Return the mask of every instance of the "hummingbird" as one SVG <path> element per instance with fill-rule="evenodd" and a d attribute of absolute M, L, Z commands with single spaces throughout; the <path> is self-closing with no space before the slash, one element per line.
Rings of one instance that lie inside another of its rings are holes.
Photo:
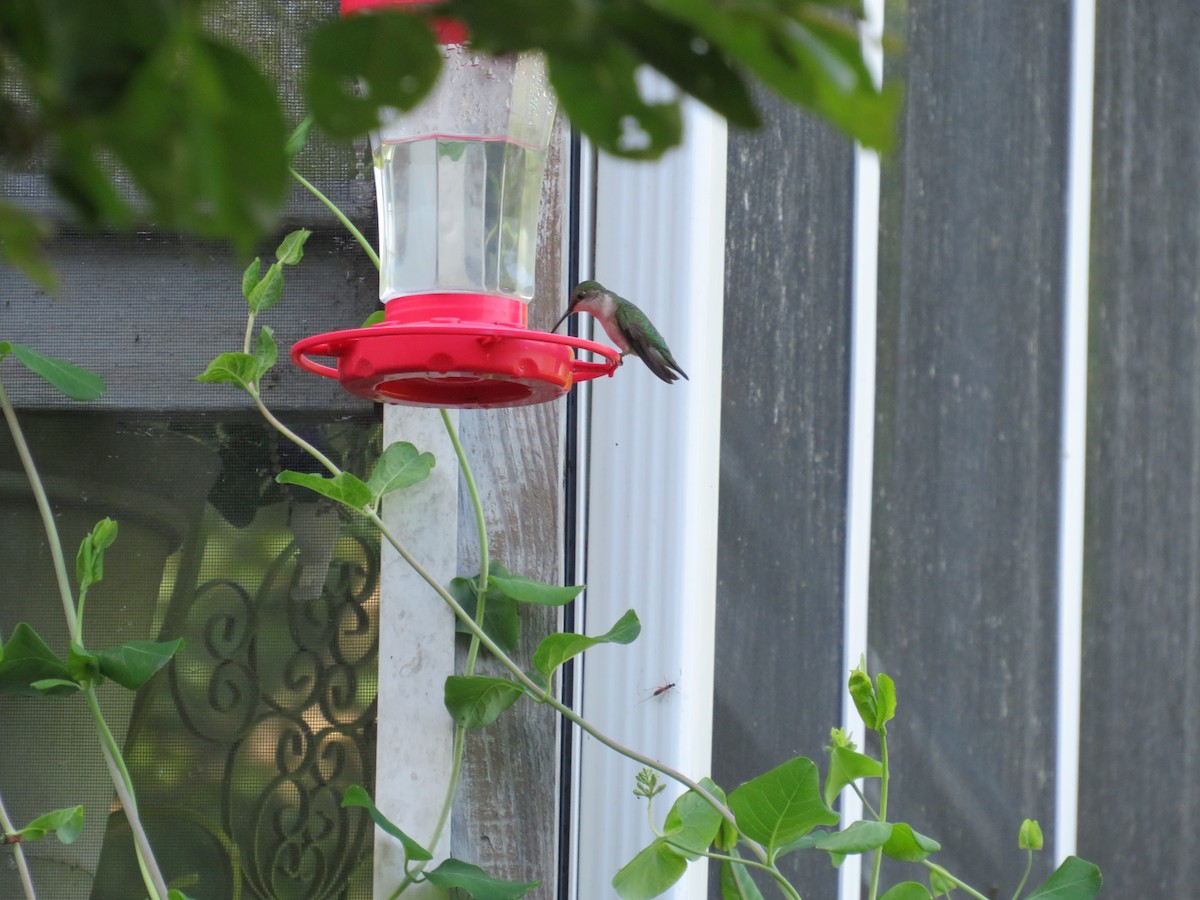
<path fill-rule="evenodd" d="M 673 357 L 664 339 L 643 311 L 633 303 L 607 289 L 597 281 L 589 280 L 578 284 L 572 292 L 569 308 L 550 331 L 555 331 L 570 315 L 580 312 L 588 312 L 599 321 L 609 338 L 621 351 L 621 360 L 630 353 L 638 356 L 657 377 L 670 385 L 681 376 L 687 381 L 687 376 Z"/>

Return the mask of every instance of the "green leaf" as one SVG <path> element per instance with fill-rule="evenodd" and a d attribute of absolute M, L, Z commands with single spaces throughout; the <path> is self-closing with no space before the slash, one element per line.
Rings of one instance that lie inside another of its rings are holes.
<path fill-rule="evenodd" d="M 67 666 L 71 679 L 79 685 L 85 685 L 95 682 L 100 675 L 100 661 L 98 655 L 73 642 L 70 646 L 67 661 Z"/>
<path fill-rule="evenodd" d="M 816 842 L 814 846 L 818 849 L 834 854 L 845 855 L 866 853 L 882 847 L 891 838 L 892 828 L 891 824 L 874 821 L 856 821 L 842 830 L 830 833 Z"/>
<path fill-rule="evenodd" d="M 81 401 L 89 401 L 97 399 L 105 392 L 106 384 L 99 375 L 68 362 L 48 356 L 23 345 L 3 341 L 0 345 L 0 358 L 10 353 L 29 369 L 41 377 L 70 399 Z"/>
<path fill-rule="evenodd" d="M 76 688 L 66 663 L 55 655 L 33 628 L 26 623 L 19 623 L 14 629 L 7 643 L 0 646 L 0 692 L 25 695 L 61 695 L 74 692 Z M 54 682 L 51 686 L 40 688 L 35 685 L 42 682 Z"/>
<path fill-rule="evenodd" d="M 192 898 L 177 889 L 172 888 L 168 890 L 168 900 L 194 900 Z"/>
<path fill-rule="evenodd" d="M 645 63 L 657 69 L 690 94 L 726 118 L 730 123 L 747 128 L 758 128 L 762 122 L 743 76 L 725 53 L 702 38 L 695 28 L 677 18 L 664 14 L 648 5 L 606 4 L 598 8 L 602 18 Z"/>
<path fill-rule="evenodd" d="M 953 890 L 957 889 L 957 884 L 937 869 L 933 868 L 928 871 L 929 879 L 929 891 L 936 897 L 946 896 L 950 895 Z"/>
<path fill-rule="evenodd" d="M 598 36 L 596 42 L 586 52 L 562 53 L 548 57 L 550 80 L 564 110 L 574 124 L 603 150 L 615 156 L 633 159 L 657 159 L 669 148 L 677 145 L 682 137 L 682 115 L 678 101 L 650 102 L 643 98 L 637 76 L 641 61 L 621 43 Z"/>
<path fill-rule="evenodd" d="M 776 850 L 775 856 L 778 858 L 796 851 L 815 848 L 819 842 L 834 832 L 824 829 L 816 829 L 790 842 L 783 845 Z M 839 864 L 835 860 L 835 865 Z"/>
<path fill-rule="evenodd" d="M 1050 877 L 1029 895 L 1025 900 L 1091 900 L 1100 892 L 1102 881 L 1100 870 L 1093 864 L 1074 856 L 1068 856 Z"/>
<path fill-rule="evenodd" d="M 932 867 L 928 872 L 929 878 L 929 891 L 935 897 L 949 896 L 958 886 L 957 884 L 937 869 Z"/>
<path fill-rule="evenodd" d="M 53 832 L 61 844 L 71 844 L 77 839 L 82 830 L 85 811 L 81 805 L 52 811 L 37 817 L 17 832 L 24 841 L 40 840 Z"/>
<path fill-rule="evenodd" d="M 74 693 L 82 689 L 81 685 L 71 680 L 55 678 L 48 678 L 29 682 L 35 693 L 48 695 Z"/>
<path fill-rule="evenodd" d="M 29 212 L 8 204 L 0 203 L 0 255 L 46 292 L 54 291 L 56 284 L 55 277 L 42 249 L 42 241 L 49 236 L 49 228 L 45 222 Z"/>
<path fill-rule="evenodd" d="M 763 900 L 761 892 L 751 878 L 747 867 L 726 861 L 721 863 L 720 874 L 721 895 L 723 900 Z"/>
<path fill-rule="evenodd" d="M 307 488 L 356 510 L 361 510 L 372 501 L 372 495 L 368 486 L 351 473 L 343 472 L 331 477 L 285 470 L 276 476 L 276 482 L 284 484 L 292 484 Z"/>
<path fill-rule="evenodd" d="M 894 886 L 881 896 L 879 900 L 929 900 L 931 893 L 929 889 L 917 882 L 904 882 Z"/>
<path fill-rule="evenodd" d="M 419 451 L 412 443 L 400 441 L 389 445 L 380 456 L 367 482 L 374 500 L 387 493 L 412 486 L 426 480 L 435 464 L 433 453 Z"/>
<path fill-rule="evenodd" d="M 920 862 L 933 853 L 938 851 L 942 848 L 938 842 L 914 830 L 908 825 L 904 823 L 893 823 L 892 828 L 892 833 L 882 848 L 884 853 L 891 858 L 907 862 Z"/>
<path fill-rule="evenodd" d="M 255 257 L 253 261 L 249 263 L 243 273 L 242 280 L 242 289 L 243 297 L 249 302 L 251 293 L 260 280 L 261 274 L 261 257 Z"/>
<path fill-rule="evenodd" d="M 100 138 L 129 172 L 152 208 L 152 217 L 162 225 L 174 224 L 203 236 L 231 238 L 242 251 L 252 246 L 272 227 L 290 186 L 285 153 L 287 130 L 275 87 L 242 52 L 189 25 L 176 28 L 139 71 L 113 113 L 97 123 Z"/>
<path fill-rule="evenodd" d="M 457 888 L 476 900 L 516 900 L 540 885 L 540 881 L 524 883 L 506 881 L 494 878 L 477 866 L 450 857 L 434 869 L 424 873 L 427 880 L 434 885 L 447 890 Z"/>
<path fill-rule="evenodd" d="M 548 606 L 561 606 L 571 601 L 583 591 L 585 586 L 565 586 L 549 585 L 534 581 L 519 575 L 490 575 L 489 580 L 490 585 L 497 588 L 505 595 L 519 602 Z"/>
<path fill-rule="evenodd" d="M 449 676 L 445 682 L 444 703 L 455 723 L 467 729 L 482 728 L 491 724 L 507 709 L 523 696 L 524 690 L 520 685 L 507 679 L 478 676 Z"/>
<path fill-rule="evenodd" d="M 289 138 L 285 146 L 285 155 L 290 159 L 296 156 L 305 146 L 314 121 L 314 117 L 310 114 L 303 119 L 295 128 Z"/>
<path fill-rule="evenodd" d="M 230 383 L 247 390 L 257 379 L 260 362 L 256 357 L 239 351 L 222 353 L 210 362 L 204 373 L 197 376 L 197 381 L 204 383 Z"/>
<path fill-rule="evenodd" d="M 818 825 L 835 825 L 839 818 L 822 801 L 817 768 L 809 758 L 796 757 L 740 786 L 729 795 L 729 804 L 744 835 L 766 846 L 770 854 L 805 835 Z"/>
<path fill-rule="evenodd" d="M 410 837 L 386 817 L 376 806 L 364 789 L 357 785 L 350 785 L 343 793 L 342 808 L 364 808 L 378 827 L 401 842 L 404 848 L 406 860 L 410 862 L 428 861 L 432 859 L 432 854 L 419 843 Z"/>
<path fill-rule="evenodd" d="M 442 59 L 433 33 L 423 20 L 408 13 L 382 10 L 328 21 L 314 31 L 309 43 L 308 68 L 304 87 L 310 109 L 319 125 L 335 138 L 348 139 L 366 133 L 379 125 L 378 109 L 385 107 L 406 110 L 412 109 L 432 87 L 441 69 Z"/>
<path fill-rule="evenodd" d="M 257 336 L 254 356 L 257 364 L 256 369 L 255 381 L 259 381 L 263 375 L 271 369 L 277 361 L 278 355 L 278 348 L 273 336 L 273 328 L 263 325 Z"/>
<path fill-rule="evenodd" d="M 76 558 L 76 576 L 81 595 L 92 585 L 102 580 L 104 552 L 116 541 L 118 530 L 118 523 L 107 517 L 100 521 L 82 541 Z"/>
<path fill-rule="evenodd" d="M 373 312 L 367 316 L 362 323 L 361 327 L 370 327 L 370 326 L 382 323 L 386 320 L 386 310 L 381 309 Z"/>
<path fill-rule="evenodd" d="M 593 637 L 570 633 L 562 633 L 552 634 L 542 640 L 533 656 L 533 663 L 539 672 L 548 677 L 563 663 L 590 648 L 603 643 L 629 644 L 640 635 L 640 621 L 632 609 L 627 611 L 609 631 L 602 635 Z"/>
<path fill-rule="evenodd" d="M 283 284 L 282 263 L 276 262 L 270 265 L 262 278 L 251 290 L 247 300 L 248 307 L 256 314 L 260 313 L 273 307 L 282 297 Z"/>
<path fill-rule="evenodd" d="M 831 807 L 843 788 L 861 778 L 882 777 L 882 766 L 880 762 L 872 758 L 845 747 L 834 747 L 831 752 L 829 772 L 824 791 L 824 801 Z"/>
<path fill-rule="evenodd" d="M 90 129 L 75 124 L 59 130 L 58 144 L 50 160 L 47 175 L 57 194 L 66 201 L 85 224 L 96 227 L 106 224 L 117 229 L 127 229 L 132 221 L 132 210 L 113 181 L 113 168 L 106 157 L 102 163 L 99 158 L 104 152 L 93 140 Z"/>
<path fill-rule="evenodd" d="M 677 799 L 666 816 L 663 827 L 663 836 L 675 850 L 691 859 L 708 850 L 716 838 L 723 819 L 722 814 L 694 791 L 689 790 Z M 700 785 L 723 801 L 725 797 L 718 786 L 707 777 L 700 781 Z"/>
<path fill-rule="evenodd" d="M 612 885 L 621 900 L 649 900 L 665 892 L 681 878 L 688 865 L 687 859 L 657 838 L 653 843 L 641 851 L 613 877 Z"/>
<path fill-rule="evenodd" d="M 294 265 L 300 262 L 303 257 L 303 249 L 306 241 L 311 236 L 312 232 L 306 229 L 299 229 L 287 234 L 276 250 L 276 259 L 282 265 Z"/>
<path fill-rule="evenodd" d="M 496 588 L 490 588 L 487 593 L 482 629 L 505 653 L 514 653 L 518 647 L 520 636 L 520 622 L 517 602 L 506 596 Z M 448 586 L 451 593 L 472 619 L 477 619 L 477 579 L 453 578 Z M 466 624 L 456 618 L 456 632 L 471 634 Z M 493 564 L 491 568 L 503 571 L 503 567 Z"/>
<path fill-rule="evenodd" d="M 696 3 L 692 0 L 654 0 L 655 7 L 693 25 L 706 39 L 786 99 L 817 112 L 868 147 L 885 151 L 894 143 L 894 121 L 899 105 L 899 95 L 892 84 L 882 91 L 876 87 L 865 64 L 859 33 L 854 23 L 798 4 L 781 8 L 771 4 L 732 4 Z"/>
<path fill-rule="evenodd" d="M 183 645 L 183 637 L 170 642 L 130 641 L 116 647 L 99 650 L 94 653 L 98 657 L 100 674 L 130 690 L 138 690 L 157 672 L 167 664 Z"/>
<path fill-rule="evenodd" d="M 735 853 L 735 849 L 740 839 L 740 834 L 735 825 L 723 817 L 719 831 L 714 843 L 718 850 L 727 853 Z"/>
<path fill-rule="evenodd" d="M 880 672 L 876 677 L 877 719 L 876 730 L 882 733 L 887 722 L 894 718 L 897 704 L 895 686 L 894 682 L 887 674 Z"/>

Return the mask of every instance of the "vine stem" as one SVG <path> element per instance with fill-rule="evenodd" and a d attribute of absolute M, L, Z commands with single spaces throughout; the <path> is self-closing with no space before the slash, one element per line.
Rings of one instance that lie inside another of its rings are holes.
<path fill-rule="evenodd" d="M 549 688 L 543 690 L 485 634 L 480 624 L 476 623 L 440 583 L 396 540 L 373 508 L 362 510 L 401 557 L 450 607 L 458 619 L 466 625 L 473 636 L 472 649 L 477 649 L 477 643 L 482 643 L 532 696 L 554 708 L 558 713 L 607 747 L 628 758 L 663 774 L 695 792 L 720 813 L 725 820 L 736 827 L 736 821 L 731 810 L 701 785 L 674 769 L 620 744 L 601 732 L 551 695 Z M 381 266 L 379 255 L 349 218 L 331 200 L 293 168 L 288 167 L 292 176 L 330 210 L 357 241 L 378 270 Z M 256 389 L 251 392 L 260 410 L 271 424 L 284 435 L 312 454 L 335 475 L 341 471 L 325 457 L 289 430 L 271 414 L 259 398 Z M 451 437 L 460 460 L 460 465 L 470 489 L 474 491 L 471 469 L 452 430 Z M 765 863 L 768 857 L 761 844 L 744 837 L 750 850 Z M 480 524 L 481 541 L 487 542 L 481 507 L 477 505 L 477 514 Z M 450 423 L 444 409 L 444 421 Z M 481 599 L 476 612 L 483 608 Z M 487 555 L 485 551 L 481 558 L 486 561 Z"/>
<path fill-rule="evenodd" d="M 978 900 L 990 900 L 987 896 L 981 893 L 956 877 L 942 866 L 927 860 L 921 862 L 928 869 L 937 873 L 954 884 L 959 888 Z"/>
<path fill-rule="evenodd" d="M 99 735 L 101 748 L 112 782 L 124 809 L 135 840 L 135 848 L 143 878 L 150 893 L 161 900 L 167 900 L 167 889 L 138 815 L 131 779 L 120 752 L 99 707 L 93 685 L 88 684 L 83 691 Z M 0 382 L 0 405 L 35 498 L 49 545 L 56 578 L 72 643 L 83 646 L 79 617 L 76 610 L 60 538 L 49 501 L 15 412 L 5 389 Z"/>
<path fill-rule="evenodd" d="M 53 566 L 71 641 L 82 645 L 82 637 L 61 542 L 54 519 L 54 514 L 16 414 L 2 382 L 0 382 L 0 405 L 34 496 L 48 542 Z"/>
<path fill-rule="evenodd" d="M 293 168 L 289 167 L 290 174 L 336 216 L 338 220 L 351 234 L 362 247 L 377 269 L 379 269 L 381 264 L 378 254 L 358 229 L 341 210 L 323 193 Z"/>
<path fill-rule="evenodd" d="M 374 510 L 366 509 L 362 511 L 380 531 L 381 535 L 414 570 L 451 608 L 457 616 L 533 698 L 550 706 L 586 733 L 613 751 L 660 773 L 693 791 L 712 806 L 729 823 L 736 826 L 736 820 L 731 810 L 700 784 L 674 768 L 621 744 L 598 729 L 537 684 L 486 635 L 455 599 L 399 542 Z M 762 860 L 767 858 L 766 852 L 758 842 L 745 839 L 752 852 Z"/>
<path fill-rule="evenodd" d="M 1034 853 L 1032 849 L 1027 851 L 1027 864 L 1023 875 L 1013 895 L 1013 900 L 1018 900 L 1030 875 L 1032 870 Z"/>
<path fill-rule="evenodd" d="M 878 820 L 886 823 L 888 813 L 889 761 L 886 730 L 880 726 L 880 741 L 881 781 Z M 883 854 L 882 849 L 876 849 L 874 856 L 868 898 L 872 900 L 876 900 L 878 890 Z"/>
<path fill-rule="evenodd" d="M 36 895 L 21 842 L 16 840 L 12 845 L 16 865 L 25 895 L 28 900 L 36 900 Z M 4 835 L 16 834 L 16 829 L 8 814 L 1 797 L 0 800 L 0 828 Z"/>
<path fill-rule="evenodd" d="M 126 815 L 134 840 L 136 853 L 144 882 L 151 895 L 166 900 L 168 896 L 168 888 L 159 868 L 139 815 L 131 777 L 119 748 L 104 718 L 96 696 L 94 686 L 89 684 L 83 691 L 101 741 L 101 749 L 119 800 Z"/>
<path fill-rule="evenodd" d="M 731 810 L 704 787 L 678 770 L 622 744 L 611 738 L 553 696 L 548 688 L 544 690 L 525 673 L 483 630 L 440 582 L 407 549 L 396 537 L 374 508 L 369 506 L 356 510 L 366 517 L 405 562 L 446 603 L 472 634 L 511 674 L 531 697 L 547 704 L 586 733 L 613 751 L 660 773 L 693 791 L 717 811 L 728 822 L 736 827 L 736 820 Z M 268 415 L 268 421 L 286 437 L 302 447 L 311 447 L 274 416 Z M 761 860 L 766 861 L 768 855 L 760 844 L 745 837 L 746 845 Z M 319 453 L 318 457 L 336 476 L 341 470 Z M 261 400 L 254 396 L 261 411 L 266 409 Z"/>
<path fill-rule="evenodd" d="M 792 900 L 802 900 L 801 896 L 782 874 L 776 866 L 746 859 L 739 856 L 734 856 L 706 851 L 700 851 L 698 855 L 713 860 L 761 870 L 770 875 L 784 894 Z M 667 839 L 666 843 L 686 853 L 696 853 L 696 850 L 673 842 Z"/>
<path fill-rule="evenodd" d="M 341 474 L 341 469 L 323 453 L 310 443 L 306 441 L 281 422 L 266 406 L 262 400 L 256 385 L 249 385 L 247 390 L 262 415 L 278 432 L 314 458 L 334 476 Z"/>

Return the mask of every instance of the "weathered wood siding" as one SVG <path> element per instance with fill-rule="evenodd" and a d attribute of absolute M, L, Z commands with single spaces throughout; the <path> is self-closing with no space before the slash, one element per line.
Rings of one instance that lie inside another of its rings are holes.
<path fill-rule="evenodd" d="M 871 665 L 896 678 L 900 701 L 889 743 L 896 775 L 888 814 L 942 840 L 944 864 L 982 890 L 1012 894 L 1023 868 L 1014 848 L 1023 817 L 1054 821 L 1056 583 L 1068 70 L 1069 4 L 1040 2 L 984 3 L 908 3 L 902 71 L 908 85 L 900 149 L 883 170 L 875 491 L 869 639 Z M 1037 865 L 1046 874 L 1053 843 Z"/>
<path fill-rule="evenodd" d="M 798 754 L 820 760 L 831 727 L 840 721 L 843 568 L 847 443 L 848 348 L 853 146 L 826 126 L 781 103 L 771 101 L 762 133 L 730 133 L 722 417 L 713 778 L 728 790 Z M 825 858 L 800 853 L 793 871 L 812 896 L 831 896 L 837 877 Z"/>
<path fill-rule="evenodd" d="M 540 879 L 541 885 L 527 896 L 547 900 L 556 896 L 557 852 L 558 720 L 551 708 L 522 701 L 485 730 L 469 732 L 462 787 L 453 818 L 454 855 L 478 863 L 495 876 L 526 882 Z M 562 402 L 509 409 L 460 412 L 460 429 L 465 451 L 474 469 L 488 523 L 490 558 L 515 573 L 554 584 L 562 580 L 561 460 L 560 443 Z M 565 162 L 568 130 L 560 119 L 550 157 L 542 208 L 536 295 L 529 309 L 530 327 L 550 329 L 565 306 L 565 264 L 560 251 L 569 193 Z M 530 670 L 532 654 L 543 637 L 559 628 L 557 608 L 526 605 L 521 609 L 521 646 L 516 659 Z M 479 557 L 475 515 L 465 488 L 459 492 L 461 575 L 477 574 Z M 478 670 L 482 675 L 508 675 L 484 653 Z"/>
<path fill-rule="evenodd" d="M 1184 0 L 1133 6 L 1104 0 L 1098 4 L 1092 250 L 1092 308 L 1089 381 L 1083 699 L 1079 851 L 1104 871 L 1106 896 L 1179 897 L 1195 895 L 1200 866 L 1195 850 L 1200 814 L 1200 789 L 1196 775 L 1200 743 L 1200 388 L 1200 132 L 1194 89 L 1200 66 L 1195 44 L 1200 31 L 1200 6 Z"/>

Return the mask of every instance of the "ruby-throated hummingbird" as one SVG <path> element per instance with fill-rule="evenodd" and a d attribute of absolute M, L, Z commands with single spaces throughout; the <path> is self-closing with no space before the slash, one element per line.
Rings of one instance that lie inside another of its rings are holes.
<path fill-rule="evenodd" d="M 631 353 L 639 357 L 655 375 L 665 382 L 672 383 L 679 377 L 688 378 L 673 357 L 664 339 L 642 310 L 631 302 L 607 289 L 596 280 L 581 282 L 572 292 L 568 309 L 551 330 L 555 331 L 568 316 L 580 312 L 588 312 L 599 321 L 609 338 L 622 351 L 621 358 Z"/>

